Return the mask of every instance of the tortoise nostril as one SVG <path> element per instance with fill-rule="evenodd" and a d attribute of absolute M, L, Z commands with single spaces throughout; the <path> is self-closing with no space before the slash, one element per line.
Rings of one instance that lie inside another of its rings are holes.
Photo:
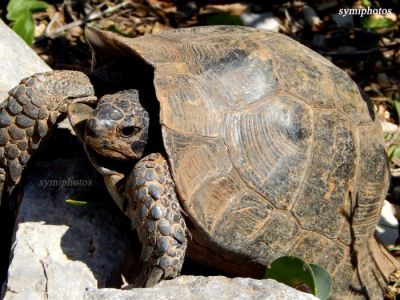
<path fill-rule="evenodd" d="M 103 135 L 103 131 L 101 128 L 100 124 L 94 119 L 90 119 L 87 121 L 86 128 L 86 135 L 94 138 L 99 137 Z"/>

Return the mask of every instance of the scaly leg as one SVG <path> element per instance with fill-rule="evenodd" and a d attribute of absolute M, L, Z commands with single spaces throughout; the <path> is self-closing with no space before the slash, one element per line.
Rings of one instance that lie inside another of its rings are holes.
<path fill-rule="evenodd" d="M 137 163 L 128 178 L 125 196 L 127 203 L 125 213 L 130 217 L 136 228 L 142 246 L 142 250 L 140 259 L 143 264 L 143 268 L 139 276 L 142 286 L 147 287 L 151 287 L 161 280 L 166 279 L 173 278 L 179 275 L 184 261 L 185 252 L 187 247 L 187 229 L 175 190 L 175 185 L 171 177 L 168 164 L 166 160 L 161 154 L 154 153 L 145 157 Z"/>
<path fill-rule="evenodd" d="M 39 73 L 22 80 L 18 86 L 10 90 L 8 98 L 3 101 L 0 105 L 0 186 L 2 186 L 5 192 L 17 185 L 20 180 L 24 168 L 32 155 L 38 148 L 42 140 L 48 136 L 61 114 L 65 114 L 67 105 L 69 103 L 80 101 L 83 102 L 92 102 L 96 100 L 93 89 L 88 78 L 83 73 L 72 71 L 51 71 L 53 72 Z"/>

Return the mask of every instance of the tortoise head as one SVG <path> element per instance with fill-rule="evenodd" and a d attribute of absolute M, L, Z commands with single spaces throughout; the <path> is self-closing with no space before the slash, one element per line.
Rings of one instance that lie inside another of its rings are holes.
<path fill-rule="evenodd" d="M 101 98 L 91 117 L 87 120 L 84 137 L 85 143 L 91 148 L 101 155 L 114 159 L 123 160 L 139 159 L 141 158 L 148 139 L 149 117 L 148 112 L 140 105 L 138 91 L 134 90 L 121 91 L 111 95 L 106 95 Z"/>

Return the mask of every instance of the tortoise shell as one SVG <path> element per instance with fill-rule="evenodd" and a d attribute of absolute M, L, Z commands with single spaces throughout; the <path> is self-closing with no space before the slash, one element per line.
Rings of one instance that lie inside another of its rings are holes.
<path fill-rule="evenodd" d="M 138 56 L 154 68 L 154 87 L 160 106 L 160 121 L 163 141 L 180 201 L 191 222 L 202 237 L 208 248 L 218 248 L 264 265 L 283 255 L 296 255 L 325 267 L 333 275 L 342 277 L 335 284 L 334 291 L 348 291 L 348 285 L 376 281 L 368 268 L 373 269 L 365 257 L 365 272 L 354 272 L 355 266 L 351 259 L 354 249 L 365 248 L 373 235 L 388 184 L 388 172 L 381 130 L 370 103 L 362 97 L 357 86 L 346 73 L 315 52 L 284 35 L 244 27 L 226 26 L 213 26 L 181 29 L 130 39 L 92 28 L 87 29 L 87 38 L 95 51 L 106 45 L 115 53 Z"/>

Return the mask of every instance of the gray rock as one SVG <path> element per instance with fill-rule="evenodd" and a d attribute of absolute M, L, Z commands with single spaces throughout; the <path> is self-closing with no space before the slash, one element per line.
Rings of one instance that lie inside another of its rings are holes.
<path fill-rule="evenodd" d="M 376 227 L 376 231 L 375 235 L 382 244 L 387 247 L 393 247 L 396 243 L 399 237 L 399 222 L 398 218 L 400 211 L 400 207 L 385 200 L 382 209 L 380 219 Z"/>
<path fill-rule="evenodd" d="M 7 96 L 8 91 L 13 87 L 18 84 L 20 80 L 39 72 L 43 72 L 51 70 L 22 39 L 11 30 L 5 23 L 0 20 L 0 98 L 0 102 L 4 100 Z"/>
<path fill-rule="evenodd" d="M 242 13 L 240 17 L 244 24 L 244 25 L 264 30 L 278 32 L 280 27 L 280 24 L 278 19 L 273 16 L 272 12 L 268 12 L 260 14 L 256 14 L 247 12 L 248 13 Z"/>
<path fill-rule="evenodd" d="M 107 208 L 103 207 L 79 207 L 66 204 L 65 200 L 68 195 L 79 193 L 89 189 L 93 189 L 97 179 L 93 169 L 85 159 L 72 159 L 41 163 L 35 166 L 34 171 L 27 178 L 23 196 L 16 222 L 7 281 L 3 286 L 4 299 L 82 299 L 86 288 L 109 287 L 120 287 L 122 283 L 121 272 L 120 268 L 123 263 L 129 231 L 129 224 L 116 207 Z M 109 198 L 108 205 L 113 204 Z"/>
<path fill-rule="evenodd" d="M 314 300 L 318 299 L 310 294 L 304 293 L 271 279 L 259 280 L 247 278 L 234 278 L 232 279 L 221 276 L 204 277 L 200 276 L 181 276 L 175 279 L 161 282 L 152 288 L 140 288 L 129 290 L 103 289 L 89 289 L 84 295 L 85 300 L 129 300 L 133 299 L 148 300 L 162 299 L 167 300 L 183 299 L 188 300 L 209 300 L 216 299 L 220 300 L 245 299 L 292 300 L 296 299 L 301 300 Z"/>
<path fill-rule="evenodd" d="M 333 20 L 336 24 L 339 27 L 354 26 L 354 22 L 353 15 L 347 14 L 349 15 L 343 15 L 336 14 L 332 15 L 332 17 Z"/>

